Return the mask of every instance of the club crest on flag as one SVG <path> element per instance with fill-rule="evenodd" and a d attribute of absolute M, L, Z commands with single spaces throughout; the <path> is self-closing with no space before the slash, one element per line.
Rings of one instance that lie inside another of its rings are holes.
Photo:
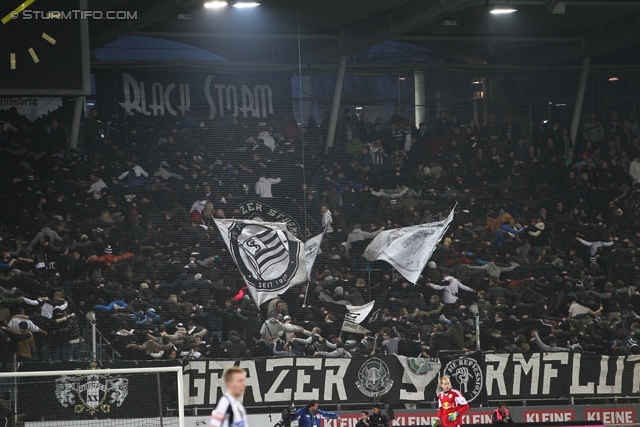
<path fill-rule="evenodd" d="M 410 358 L 396 354 L 397 358 L 404 368 L 403 380 L 408 379 L 416 388 L 417 392 L 424 393 L 425 388 L 438 376 L 441 366 L 439 359 L 431 359 L 422 357 Z"/>
<path fill-rule="evenodd" d="M 231 254 L 246 280 L 251 285 L 258 291 L 276 291 L 286 287 L 299 268 L 298 260 L 298 254 L 301 249 L 299 243 L 289 239 L 283 231 L 265 225 L 236 222 L 229 228 L 228 232 Z"/>
<path fill-rule="evenodd" d="M 215 219 L 215 223 L 239 271 L 248 287 L 249 292 L 258 307 L 269 300 L 278 296 L 291 287 L 303 283 L 308 280 L 304 244 L 288 230 L 287 224 L 279 222 L 261 222 L 249 220 L 239 220 Z"/>

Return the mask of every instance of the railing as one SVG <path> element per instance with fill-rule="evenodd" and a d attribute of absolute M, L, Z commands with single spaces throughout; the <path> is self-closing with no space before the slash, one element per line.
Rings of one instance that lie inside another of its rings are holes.
<path fill-rule="evenodd" d="M 97 337 L 98 341 L 96 345 L 97 352 L 96 356 L 96 360 L 103 361 L 103 357 L 105 357 L 111 362 L 117 359 L 121 359 L 121 356 L 117 350 L 111 346 L 111 344 L 97 328 L 96 329 Z M 109 354 L 109 349 L 110 351 L 110 357 Z"/>
<path fill-rule="evenodd" d="M 72 298 L 67 296 L 67 300 L 74 306 L 81 316 L 78 316 L 78 323 L 82 330 L 81 333 L 85 341 L 91 343 L 91 359 L 103 362 L 105 357 L 110 362 L 121 358 L 119 352 L 112 347 L 110 342 L 100 331 L 95 323 L 95 316 L 93 316 L 94 320 L 93 322 L 87 318 L 87 314 L 92 312 L 86 313 L 80 309 L 80 306 L 76 305 Z"/>

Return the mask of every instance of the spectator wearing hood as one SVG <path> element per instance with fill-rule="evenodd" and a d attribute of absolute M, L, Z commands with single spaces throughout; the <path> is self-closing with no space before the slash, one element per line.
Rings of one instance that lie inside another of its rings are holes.
<path fill-rule="evenodd" d="M 266 343 L 268 347 L 272 345 L 275 340 L 282 338 L 285 333 L 298 332 L 302 332 L 304 328 L 288 323 L 281 322 L 278 318 L 278 314 L 274 312 L 270 316 L 261 326 L 260 333 L 262 340 Z"/>
<path fill-rule="evenodd" d="M 267 178 L 264 172 L 259 179 L 255 184 L 255 194 L 262 198 L 273 198 L 271 186 L 277 184 L 281 182 L 281 178 L 277 177 L 278 178 Z"/>
<path fill-rule="evenodd" d="M 229 332 L 228 342 L 227 340 L 226 345 L 226 349 L 227 357 L 237 360 L 239 359 L 243 359 L 247 357 L 247 348 L 245 343 L 239 336 L 238 332 L 234 330 Z"/>
<path fill-rule="evenodd" d="M 353 228 L 347 239 L 345 249 L 346 254 L 349 254 L 351 248 L 354 243 L 359 241 L 373 239 L 386 228 L 382 227 L 376 231 L 368 232 L 363 231 L 360 224 L 356 223 Z"/>

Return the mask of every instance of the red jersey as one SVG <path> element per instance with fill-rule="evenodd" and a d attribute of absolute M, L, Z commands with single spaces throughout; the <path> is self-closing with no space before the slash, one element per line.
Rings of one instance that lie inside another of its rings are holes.
<path fill-rule="evenodd" d="M 441 421 L 443 427 L 458 427 L 462 425 L 462 414 L 468 410 L 469 406 L 463 394 L 459 390 L 451 389 L 447 392 L 442 391 L 438 395 L 439 406 L 438 417 Z M 458 412 L 459 415 L 456 421 L 451 422 L 448 418 L 448 414 Z"/>

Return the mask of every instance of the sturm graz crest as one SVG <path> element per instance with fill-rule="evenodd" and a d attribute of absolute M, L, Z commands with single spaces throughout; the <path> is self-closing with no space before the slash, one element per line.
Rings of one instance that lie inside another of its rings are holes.
<path fill-rule="evenodd" d="M 128 395 L 128 379 L 120 376 L 106 374 L 107 370 L 100 370 L 95 362 L 91 364 L 89 369 L 96 371 L 86 375 L 70 376 L 63 376 L 55 381 L 56 387 L 55 391 L 56 397 L 62 406 L 66 408 L 73 408 L 75 413 L 88 412 L 91 416 L 97 412 L 110 413 L 112 404 L 119 408 Z"/>
<path fill-rule="evenodd" d="M 453 386 L 456 381 L 458 385 L 457 389 L 462 392 L 468 402 L 474 401 L 482 391 L 483 383 L 483 375 L 481 367 L 475 359 L 465 357 L 450 361 L 445 367 L 443 372 L 444 376 L 450 377 Z"/>
<path fill-rule="evenodd" d="M 379 397 L 389 392 L 392 387 L 394 382 L 391 378 L 391 375 L 388 367 L 385 362 L 378 358 L 371 358 L 362 365 L 358 373 L 358 378 L 356 385 L 363 394 L 369 397 Z"/>
<path fill-rule="evenodd" d="M 299 243 L 288 239 L 285 232 L 267 225 L 235 223 L 229 230 L 229 240 L 231 248 L 231 254 L 238 267 L 248 283 L 258 291 L 272 292 L 285 288 L 296 273 L 299 267 L 298 262 L 298 256 L 301 248 Z"/>

